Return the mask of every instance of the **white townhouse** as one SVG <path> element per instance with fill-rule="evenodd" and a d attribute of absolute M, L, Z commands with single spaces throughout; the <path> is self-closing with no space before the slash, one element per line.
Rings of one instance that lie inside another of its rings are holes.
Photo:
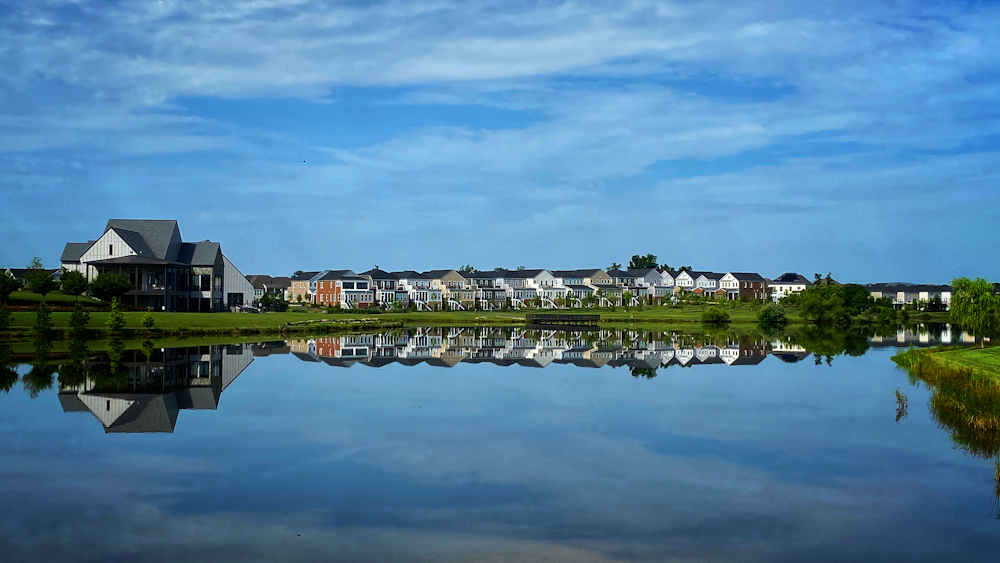
<path fill-rule="evenodd" d="M 674 282 L 675 292 L 680 291 L 693 291 L 695 288 L 695 280 L 704 272 L 696 272 L 685 270 L 674 276 Z"/>
<path fill-rule="evenodd" d="M 410 302 L 416 306 L 418 310 L 440 309 L 442 304 L 443 292 L 441 288 L 433 286 L 432 281 L 429 277 L 415 271 L 399 271 L 391 273 L 397 277 L 402 288 L 406 290 L 409 298 Z"/>
<path fill-rule="evenodd" d="M 803 291 L 814 284 L 803 276 L 797 273 L 784 273 L 768 283 L 771 290 L 771 294 L 772 300 L 776 302 L 789 295 Z"/>
<path fill-rule="evenodd" d="M 945 285 L 910 284 L 867 284 L 866 288 L 874 299 L 885 297 L 890 298 L 894 306 L 900 308 L 916 301 L 930 302 L 936 296 L 940 298 L 943 306 L 949 309 L 952 292 L 951 286 Z"/>
<path fill-rule="evenodd" d="M 700 290 L 705 294 L 711 294 L 716 292 L 720 287 L 720 282 L 724 274 L 709 272 L 700 272 L 695 281 L 695 290 Z"/>
<path fill-rule="evenodd" d="M 754 273 L 732 272 L 728 272 L 720 279 L 719 286 L 726 291 L 728 299 L 733 300 L 739 299 L 761 301 L 769 297 L 766 280 L 758 274 Z"/>

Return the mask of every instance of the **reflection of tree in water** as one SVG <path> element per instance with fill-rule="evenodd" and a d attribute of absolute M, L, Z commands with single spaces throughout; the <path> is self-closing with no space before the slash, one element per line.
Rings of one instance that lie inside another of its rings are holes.
<path fill-rule="evenodd" d="M 58 381 L 61 387 L 77 387 L 86 382 L 87 372 L 84 363 L 89 358 L 89 349 L 85 340 L 79 339 L 74 339 L 69 345 L 70 360 L 61 364 L 59 368 Z"/>
<path fill-rule="evenodd" d="M 632 376 L 638 378 L 642 378 L 651 379 L 657 376 L 657 368 L 637 367 L 631 366 L 630 371 Z"/>
<path fill-rule="evenodd" d="M 9 346 L 0 342 L 0 389 L 6 393 L 16 384 L 19 378 L 15 365 L 11 361 L 11 352 Z"/>
<path fill-rule="evenodd" d="M 31 398 L 35 398 L 42 392 L 53 387 L 55 368 L 48 365 L 50 352 L 52 347 L 52 342 L 46 338 L 35 342 L 35 362 L 29 372 L 22 377 L 22 386 Z"/>
<path fill-rule="evenodd" d="M 825 358 L 827 365 L 832 364 L 833 357 L 843 354 L 850 356 L 862 356 L 869 350 L 869 332 L 862 327 L 839 328 L 831 326 L 809 325 L 802 328 L 792 336 L 792 341 L 808 351 L 813 353 L 816 359 L 816 365 L 820 365 L 821 361 Z"/>

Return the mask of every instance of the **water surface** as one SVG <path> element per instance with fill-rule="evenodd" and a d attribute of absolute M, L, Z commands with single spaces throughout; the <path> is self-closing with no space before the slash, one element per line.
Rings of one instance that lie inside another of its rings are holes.
<path fill-rule="evenodd" d="M 0 552 L 10 561 L 657 561 L 686 559 L 704 561 L 995 561 L 1000 528 L 994 509 L 994 463 L 958 449 L 928 411 L 928 390 L 910 385 L 889 359 L 899 343 L 934 344 L 942 334 L 905 333 L 861 340 L 825 335 L 795 340 L 749 335 L 576 334 L 460 329 L 424 329 L 375 335 L 164 349 L 151 343 L 142 349 L 50 355 L 15 368 L 21 381 L 0 397 Z M 896 389 L 908 397 L 908 413 L 897 422 Z"/>

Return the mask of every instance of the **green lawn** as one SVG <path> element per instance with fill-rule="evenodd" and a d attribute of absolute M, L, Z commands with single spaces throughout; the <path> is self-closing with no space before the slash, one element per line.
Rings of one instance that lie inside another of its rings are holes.
<path fill-rule="evenodd" d="M 970 348 L 940 352 L 935 357 L 950 365 L 971 368 L 982 374 L 990 376 L 1000 384 L 1000 345 L 986 348 Z"/>

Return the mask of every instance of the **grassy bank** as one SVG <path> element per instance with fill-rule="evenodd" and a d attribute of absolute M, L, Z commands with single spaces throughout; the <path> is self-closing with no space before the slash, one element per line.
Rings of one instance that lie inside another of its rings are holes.
<path fill-rule="evenodd" d="M 931 349 L 910 349 L 894 356 L 893 360 L 909 374 L 912 383 L 923 382 L 931 391 L 930 409 L 933 418 L 943 427 L 949 430 L 956 445 L 973 455 L 987 459 L 996 457 L 1000 451 L 1000 347 L 977 349 L 942 347 Z"/>

